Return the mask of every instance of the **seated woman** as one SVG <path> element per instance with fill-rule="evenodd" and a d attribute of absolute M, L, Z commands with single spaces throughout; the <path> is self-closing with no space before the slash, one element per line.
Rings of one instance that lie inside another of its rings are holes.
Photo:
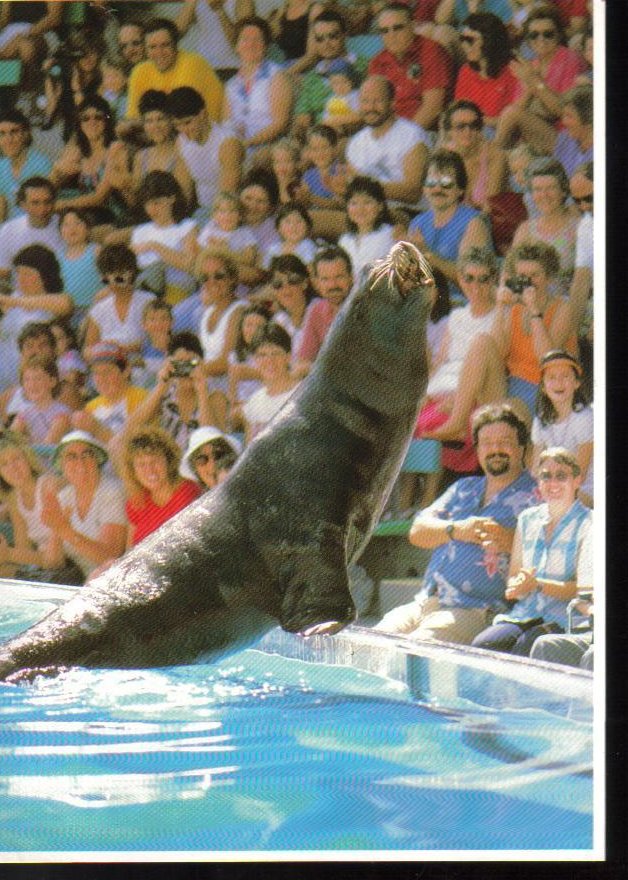
<path fill-rule="evenodd" d="M 225 89 L 224 119 L 232 124 L 238 136 L 246 147 L 248 161 L 255 159 L 256 163 L 269 161 L 269 145 L 286 133 L 290 124 L 293 95 L 289 78 L 276 62 L 271 61 L 266 57 L 272 38 L 268 23 L 264 19 L 254 17 L 240 20 L 236 26 L 236 52 L 240 60 L 238 72 L 228 82 Z"/>
<path fill-rule="evenodd" d="M 229 353 L 228 388 L 228 404 L 230 412 L 235 408 L 245 403 L 260 386 L 259 375 L 254 356 L 254 345 L 258 334 L 270 320 L 271 312 L 267 305 L 263 303 L 252 303 L 241 312 L 240 321 L 236 343 L 233 350 Z M 233 419 L 231 419 L 231 427 L 234 428 Z"/>
<path fill-rule="evenodd" d="M 269 423 L 293 394 L 300 381 L 290 374 L 290 364 L 291 342 L 289 334 L 280 325 L 269 323 L 256 339 L 254 354 L 263 387 L 256 391 L 241 409 L 245 425 L 245 436 L 247 445 Z"/>
<path fill-rule="evenodd" d="M 52 493 L 46 496 L 41 515 L 42 523 L 52 531 L 51 556 L 58 562 L 68 558 L 77 564 L 85 578 L 106 562 L 121 556 L 125 548 L 127 529 L 123 490 L 118 480 L 102 473 L 108 455 L 105 447 L 89 433 L 77 429 L 65 435 L 57 447 L 53 461 L 67 484 L 56 495 Z"/>
<path fill-rule="evenodd" d="M 41 517 L 46 496 L 58 490 L 57 481 L 53 475 L 45 473 L 41 462 L 22 436 L 7 430 L 0 438 L 0 491 L 7 508 L 13 537 L 11 545 L 0 535 L 0 565 L 3 576 L 42 582 L 82 585 L 84 578 L 82 572 L 71 562 L 65 563 L 63 558 L 50 552 L 52 534 L 49 528 L 43 524 Z"/>
<path fill-rule="evenodd" d="M 180 301 L 194 289 L 194 280 L 191 274 L 195 251 L 196 222 L 188 216 L 185 197 L 175 177 L 170 172 L 155 170 L 149 172 L 143 180 L 137 193 L 137 203 L 149 221 L 115 231 L 107 237 L 107 244 L 120 243 L 128 244 L 137 257 L 140 283 L 172 304 Z"/>
<path fill-rule="evenodd" d="M 173 335 L 168 346 L 168 357 L 158 371 L 156 384 L 149 394 L 130 415 L 127 424 L 127 431 L 132 432 L 139 427 L 155 422 L 173 438 L 181 450 L 185 449 L 190 434 L 198 427 L 204 425 L 215 425 L 224 426 L 226 419 L 226 401 L 224 395 L 217 391 L 209 392 L 202 365 L 203 350 L 197 337 L 190 333 L 183 332 Z"/>
<path fill-rule="evenodd" d="M 51 171 L 50 178 L 61 190 L 56 206 L 57 210 L 73 207 L 89 210 L 94 225 L 116 224 L 125 217 L 126 204 L 117 189 L 127 183 L 128 167 L 127 147 L 120 141 L 115 141 L 114 118 L 107 101 L 99 95 L 90 95 L 77 108 L 74 129 L 66 145 Z"/>
<path fill-rule="evenodd" d="M 268 287 L 273 298 L 275 311 L 273 317 L 274 321 L 284 327 L 291 337 L 293 353 L 299 349 L 303 330 L 307 306 L 315 296 L 307 266 L 298 256 L 291 254 L 284 254 L 273 258 L 270 265 L 271 279 Z"/>
<path fill-rule="evenodd" d="M 144 132 L 150 145 L 137 151 L 133 160 L 131 178 L 132 196 L 134 200 L 142 182 L 149 172 L 158 170 L 170 173 L 175 177 L 184 195 L 188 208 L 192 207 L 194 199 L 194 184 L 187 167 L 176 147 L 177 133 L 172 116 L 167 112 L 167 96 L 165 92 L 149 89 L 140 96 L 139 106 Z"/>
<path fill-rule="evenodd" d="M 503 111 L 498 122 L 495 139 L 499 146 L 509 148 L 517 138 L 521 137 L 540 153 L 547 152 L 546 144 L 553 128 L 555 138 L 557 134 L 556 125 L 559 121 L 563 110 L 563 95 L 575 85 L 576 78 L 587 68 L 583 58 L 565 45 L 566 36 L 559 10 L 553 5 L 540 4 L 531 11 L 524 25 L 525 39 L 535 58 L 529 61 L 520 56 L 511 62 L 510 68 L 522 85 L 522 94 Z"/>
<path fill-rule="evenodd" d="M 355 278 L 359 280 L 362 269 L 376 260 L 385 258 L 394 243 L 394 230 L 384 191 L 380 182 L 372 178 L 364 176 L 355 176 L 346 189 L 345 200 L 348 231 L 340 236 L 338 243 L 350 256 Z"/>
<path fill-rule="evenodd" d="M 301 161 L 301 144 L 294 138 L 284 137 L 277 141 L 270 149 L 271 168 L 276 178 L 279 190 L 280 203 L 284 204 L 295 201 L 299 201 L 306 205 L 309 190 L 303 182 L 300 169 Z"/>
<path fill-rule="evenodd" d="M 312 219 L 306 208 L 297 202 L 289 202 L 282 205 L 277 212 L 275 221 L 280 242 L 270 245 L 263 259 L 263 268 L 268 268 L 273 258 L 282 255 L 292 254 L 300 258 L 306 265 L 310 263 L 316 252 L 316 245 L 311 236 L 313 225 Z"/>
<path fill-rule="evenodd" d="M 459 70 L 456 82 L 454 97 L 456 101 L 464 100 L 475 103 L 484 117 L 484 123 L 493 129 L 502 113 L 524 90 L 509 66 L 513 56 L 508 32 L 504 24 L 498 17 L 487 11 L 473 13 L 465 19 L 461 29 L 460 42 L 466 61 Z"/>
<path fill-rule="evenodd" d="M 533 445 L 531 468 L 532 473 L 538 472 L 540 456 L 545 448 L 559 446 L 565 448 L 575 456 L 582 474 L 582 484 L 579 491 L 579 499 L 589 507 L 593 507 L 593 452 L 594 430 L 593 410 L 582 388 L 582 369 L 578 360 L 566 351 L 558 349 L 547 352 L 541 361 L 542 378 L 537 395 L 535 415 L 532 425 L 531 438 Z"/>
<path fill-rule="evenodd" d="M 133 547 L 157 529 L 161 525 L 201 495 L 201 491 L 195 482 L 180 478 L 178 471 L 182 453 L 174 440 L 162 428 L 150 427 L 133 432 L 125 443 L 124 470 L 127 493 L 126 511 L 130 525 L 127 546 Z"/>
<path fill-rule="evenodd" d="M 31 322 L 45 322 L 57 316 L 69 316 L 72 311 L 72 300 L 64 290 L 59 264 L 55 255 L 48 247 L 40 244 L 33 244 L 21 249 L 13 259 L 15 274 L 15 290 L 9 294 L 0 294 L 0 309 L 2 313 L 0 347 L 0 387 L 5 387 L 15 381 L 20 360 L 18 339 L 23 328 Z"/>
<path fill-rule="evenodd" d="M 70 429 L 71 409 L 56 398 L 59 388 L 59 373 L 55 360 L 36 356 L 29 358 L 20 368 L 20 381 L 25 397 L 30 403 L 16 417 L 11 425 L 13 430 L 26 436 L 31 443 L 56 444 Z"/>
<path fill-rule="evenodd" d="M 459 100 L 449 106 L 442 115 L 443 147 L 459 154 L 463 158 L 468 180 L 465 201 L 469 204 L 486 211 L 490 212 L 489 198 L 507 189 L 508 172 L 506 153 L 492 142 L 487 140 L 482 133 L 484 125 L 482 113 L 478 106 L 471 101 Z"/>
<path fill-rule="evenodd" d="M 527 170 L 528 187 L 538 216 L 525 221 L 517 228 L 513 240 L 513 246 L 532 240 L 540 240 L 554 247 L 560 258 L 560 267 L 557 292 L 564 295 L 568 293 L 575 263 L 576 236 L 580 218 L 571 211 L 567 204 L 570 193 L 569 180 L 560 162 L 548 157 L 532 160 Z"/>
<path fill-rule="evenodd" d="M 198 428 L 191 434 L 178 472 L 186 479 L 197 481 L 203 492 L 208 491 L 214 488 L 225 479 L 242 451 L 242 445 L 236 437 L 226 434 L 212 426 Z"/>
<path fill-rule="evenodd" d="M 542 452 L 539 463 L 538 486 L 543 503 L 519 513 L 512 550 L 505 598 L 516 603 L 507 613 L 496 615 L 492 624 L 472 640 L 473 647 L 528 656 L 535 640 L 543 634 L 565 632 L 567 625 L 567 604 L 576 594 L 576 580 L 579 558 L 584 542 L 592 528 L 592 512 L 578 500 L 577 495 L 581 481 L 580 468 L 574 456 L 562 447 L 551 447 Z"/>

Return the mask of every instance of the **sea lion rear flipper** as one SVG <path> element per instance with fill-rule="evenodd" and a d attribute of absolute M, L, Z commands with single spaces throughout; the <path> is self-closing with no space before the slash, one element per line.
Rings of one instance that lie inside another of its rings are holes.
<path fill-rule="evenodd" d="M 290 632 L 303 632 L 319 624 L 329 624 L 331 628 L 324 630 L 336 632 L 355 619 L 356 611 L 349 589 L 347 569 L 344 531 L 337 526 L 328 524 L 318 527 L 316 540 L 292 549 L 277 572 L 282 596 L 279 618 L 282 628 Z"/>

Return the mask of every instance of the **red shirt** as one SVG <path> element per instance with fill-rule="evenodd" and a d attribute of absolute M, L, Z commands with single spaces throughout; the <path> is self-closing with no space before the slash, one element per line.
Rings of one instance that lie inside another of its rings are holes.
<path fill-rule="evenodd" d="M 588 18 L 587 4 L 587 0 L 554 0 L 554 5 L 558 7 L 565 26 L 568 26 L 572 18 L 579 17 Z"/>
<path fill-rule="evenodd" d="M 183 480 L 178 486 L 165 505 L 159 507 L 152 499 L 148 491 L 144 490 L 141 495 L 127 501 L 125 506 L 128 519 L 133 528 L 132 545 L 133 547 L 173 516 L 201 495 L 201 490 L 196 483 L 189 480 Z"/>
<path fill-rule="evenodd" d="M 393 83 L 395 87 L 395 111 L 398 115 L 412 120 L 422 103 L 423 95 L 426 91 L 437 88 L 449 89 L 453 80 L 453 68 L 451 59 L 447 51 L 439 43 L 417 34 L 403 58 L 399 59 L 387 50 L 382 51 L 371 59 L 368 69 L 369 75 L 380 74 Z"/>
<path fill-rule="evenodd" d="M 297 360 L 304 360 L 310 363 L 314 361 L 339 309 L 324 298 L 315 298 L 308 306 L 304 320 L 303 328 L 300 345 L 297 354 Z"/>
<path fill-rule="evenodd" d="M 434 22 L 435 18 L 435 13 L 442 0 L 417 0 L 417 2 L 413 12 L 413 18 L 415 22 L 422 23 Z"/>
<path fill-rule="evenodd" d="M 464 64 L 459 71 L 455 89 L 455 100 L 465 99 L 474 102 L 481 110 L 485 117 L 493 118 L 500 115 L 503 110 L 521 95 L 523 89 L 521 83 L 506 64 L 496 78 L 484 78 L 467 64 Z"/>

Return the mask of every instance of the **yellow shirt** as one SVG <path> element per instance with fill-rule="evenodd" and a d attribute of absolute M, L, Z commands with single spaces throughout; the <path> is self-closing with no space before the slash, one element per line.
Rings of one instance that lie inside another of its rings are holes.
<path fill-rule="evenodd" d="M 175 63 L 171 69 L 161 73 L 152 61 L 148 60 L 139 63 L 132 69 L 128 84 L 127 118 L 134 119 L 139 117 L 139 98 L 149 89 L 154 89 L 169 93 L 176 88 L 186 86 L 196 89 L 204 99 L 210 119 L 220 121 L 222 112 L 223 98 L 223 86 L 213 69 L 203 57 L 196 53 L 179 49 Z"/>
<path fill-rule="evenodd" d="M 136 386 L 130 385 L 126 391 L 124 397 L 115 403 L 102 395 L 98 396 L 87 403 L 84 408 L 86 412 L 90 413 L 104 426 L 116 434 L 122 430 L 130 413 L 144 400 L 149 393 L 147 389 Z"/>

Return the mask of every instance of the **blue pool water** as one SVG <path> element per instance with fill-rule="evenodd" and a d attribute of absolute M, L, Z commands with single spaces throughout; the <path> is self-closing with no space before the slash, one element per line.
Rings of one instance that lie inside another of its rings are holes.
<path fill-rule="evenodd" d="M 30 685 L 0 685 L 0 849 L 6 852 L 262 851 L 584 850 L 592 846 L 591 724 L 535 709 L 493 709 L 461 698 L 425 703 L 414 698 L 404 683 L 355 668 L 332 667 L 248 649 L 216 665 L 187 666 L 163 670 L 70 670 L 56 678 L 40 678 Z M 22 599 L 13 603 L 1 599 L 0 640 L 38 619 L 51 605 Z"/>

